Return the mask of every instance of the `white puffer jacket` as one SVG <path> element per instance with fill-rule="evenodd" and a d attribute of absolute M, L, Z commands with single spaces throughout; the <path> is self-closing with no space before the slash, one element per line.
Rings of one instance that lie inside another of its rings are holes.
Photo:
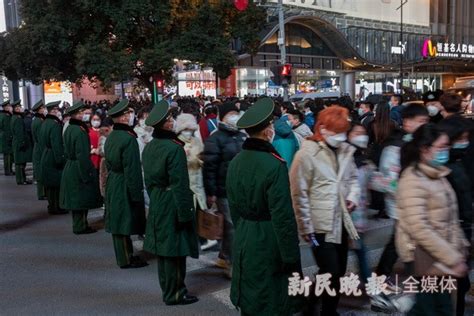
<path fill-rule="evenodd" d="M 344 142 L 337 150 L 337 159 L 333 151 L 323 142 L 316 142 L 312 140 L 305 140 L 300 150 L 296 154 L 290 172 L 291 193 L 300 236 L 312 233 L 328 233 L 333 231 L 335 214 L 336 209 L 342 209 L 342 221 L 351 239 L 358 239 L 358 235 L 346 206 L 346 200 L 350 201 L 357 205 L 360 195 L 360 189 L 358 181 L 357 169 L 353 157 L 356 148 Z"/>

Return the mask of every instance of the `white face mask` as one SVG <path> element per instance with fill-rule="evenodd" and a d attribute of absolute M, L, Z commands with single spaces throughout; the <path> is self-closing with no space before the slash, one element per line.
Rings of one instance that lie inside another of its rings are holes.
<path fill-rule="evenodd" d="M 94 128 L 98 128 L 101 124 L 101 121 L 99 120 L 93 120 L 92 119 L 91 124 Z"/>
<path fill-rule="evenodd" d="M 136 117 L 132 114 L 129 115 L 128 125 L 132 127 L 134 124 L 135 118 Z"/>
<path fill-rule="evenodd" d="M 57 112 L 56 115 L 57 119 L 58 118 L 61 122 L 63 118 L 61 112 Z"/>
<path fill-rule="evenodd" d="M 90 114 L 84 114 L 82 118 L 82 121 L 85 122 L 89 122 L 90 120 Z"/>
<path fill-rule="evenodd" d="M 140 119 L 139 122 L 139 126 L 143 128 L 147 127 L 146 126 L 145 121 L 144 119 Z"/>
<path fill-rule="evenodd" d="M 428 105 L 427 108 L 429 115 L 429 116 L 433 117 L 437 115 L 439 113 L 439 109 L 436 106 L 432 105 Z"/>
<path fill-rule="evenodd" d="M 233 114 L 233 115 L 228 116 L 225 121 L 227 124 L 233 127 L 236 127 L 237 123 L 237 122 L 240 118 L 241 117 L 237 114 Z"/>
<path fill-rule="evenodd" d="M 347 137 L 346 133 L 340 133 L 335 135 L 329 136 L 325 136 L 326 143 L 331 146 L 335 148 L 341 147 L 340 146 L 342 142 L 346 141 Z"/>
<path fill-rule="evenodd" d="M 360 148 L 367 148 L 369 140 L 369 136 L 365 135 L 360 135 L 353 137 L 351 141 L 350 142 L 354 145 Z"/>
<path fill-rule="evenodd" d="M 189 140 L 192 138 L 193 134 L 193 132 L 191 131 L 185 130 L 181 132 L 181 136 L 182 135 L 184 139 Z"/>
<path fill-rule="evenodd" d="M 172 130 L 174 132 L 176 132 L 177 124 L 176 120 L 173 119 L 173 123 Z"/>
<path fill-rule="evenodd" d="M 274 140 L 276 134 L 274 128 L 270 129 L 272 130 L 272 135 L 268 141 L 271 145 L 272 144 Z"/>
<path fill-rule="evenodd" d="M 41 112 L 44 116 L 48 115 L 48 113 L 47 109 L 45 109 Z"/>

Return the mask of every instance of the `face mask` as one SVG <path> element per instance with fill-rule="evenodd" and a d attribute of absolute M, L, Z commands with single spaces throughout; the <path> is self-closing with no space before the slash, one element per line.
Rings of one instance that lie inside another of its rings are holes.
<path fill-rule="evenodd" d="M 439 167 L 445 164 L 449 161 L 449 151 L 447 150 L 442 150 L 444 151 L 439 151 L 434 154 L 433 158 L 430 162 L 431 165 L 435 167 Z"/>
<path fill-rule="evenodd" d="M 57 112 L 56 115 L 57 119 L 58 118 L 61 122 L 63 118 L 61 112 Z"/>
<path fill-rule="evenodd" d="M 366 135 L 358 135 L 360 136 L 355 136 L 350 142 L 354 145 L 360 148 L 367 148 L 369 140 L 369 137 Z"/>
<path fill-rule="evenodd" d="M 139 126 L 143 128 L 147 127 L 146 126 L 145 121 L 144 119 L 140 119 L 139 122 Z"/>
<path fill-rule="evenodd" d="M 92 126 L 96 128 L 98 128 L 101 124 L 102 123 L 98 120 L 92 120 L 91 123 Z"/>
<path fill-rule="evenodd" d="M 469 145 L 471 143 L 467 142 L 464 142 L 460 143 L 454 143 L 452 147 L 452 149 L 466 149 Z"/>
<path fill-rule="evenodd" d="M 272 130 L 272 135 L 268 141 L 269 143 L 273 143 L 274 139 L 276 134 L 275 135 L 275 131 L 272 127 L 271 132 Z"/>
<path fill-rule="evenodd" d="M 335 135 L 330 136 L 326 136 L 325 139 L 327 144 L 335 148 L 336 148 L 340 147 L 341 143 L 342 143 L 347 140 L 347 135 L 344 133 L 340 133 Z"/>
<path fill-rule="evenodd" d="M 90 114 L 84 114 L 82 118 L 82 121 L 85 122 L 89 122 L 90 118 Z"/>
<path fill-rule="evenodd" d="M 437 115 L 439 113 L 439 109 L 436 106 L 432 105 L 428 105 L 427 108 L 429 115 L 430 116 L 432 117 Z"/>
<path fill-rule="evenodd" d="M 289 127 L 293 127 L 292 121 L 291 123 L 288 119 L 286 122 Z"/>
<path fill-rule="evenodd" d="M 182 130 L 181 134 L 183 137 L 184 138 L 188 140 L 190 140 L 192 138 L 193 134 L 193 132 L 191 131 L 185 131 L 187 130 L 183 131 Z"/>
<path fill-rule="evenodd" d="M 47 109 L 44 109 L 42 112 L 42 113 L 44 116 L 48 115 L 48 113 Z"/>
<path fill-rule="evenodd" d="M 129 115 L 128 125 L 132 127 L 134 124 L 135 119 L 134 115 L 130 114 L 132 115 Z"/>
<path fill-rule="evenodd" d="M 231 115 L 226 118 L 226 123 L 231 126 L 234 127 L 236 127 L 237 123 L 238 119 L 239 121 L 240 116 L 238 115 Z"/>
<path fill-rule="evenodd" d="M 363 109 L 361 108 L 358 109 L 358 114 L 360 117 L 364 115 L 365 113 Z"/>
<path fill-rule="evenodd" d="M 177 124 L 176 120 L 173 119 L 173 123 L 172 130 L 174 132 L 176 132 Z"/>
<path fill-rule="evenodd" d="M 402 139 L 404 142 L 411 142 L 413 139 L 413 135 L 411 134 L 405 134 Z"/>

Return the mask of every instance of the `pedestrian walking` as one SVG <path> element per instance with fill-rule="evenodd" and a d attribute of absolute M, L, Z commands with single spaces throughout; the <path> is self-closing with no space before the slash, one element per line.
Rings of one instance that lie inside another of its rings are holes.
<path fill-rule="evenodd" d="M 16 184 L 21 185 L 32 184 L 32 181 L 27 180 L 26 173 L 26 164 L 32 161 L 33 144 L 31 138 L 26 129 L 24 118 L 24 109 L 21 104 L 20 99 L 12 103 L 13 114 L 10 125 L 12 136 L 12 141 L 13 155 L 15 167 Z"/>
<path fill-rule="evenodd" d="M 43 101 L 44 100 L 40 100 L 31 108 L 34 113 L 34 118 L 32 124 L 33 156 L 33 179 L 36 183 L 37 191 L 37 196 L 38 200 L 42 200 L 46 199 L 45 189 L 43 183 L 39 180 L 39 176 L 41 164 L 41 157 L 43 152 L 44 146 L 40 141 L 40 131 L 47 114 L 47 110 Z M 48 209 L 51 207 L 48 205 Z"/>
<path fill-rule="evenodd" d="M 357 171 L 353 156 L 356 149 L 352 146 L 345 142 L 350 128 L 349 111 L 345 108 L 338 106 L 332 106 L 319 113 L 313 138 L 304 141 L 301 149 L 296 155 L 290 172 L 291 194 L 300 236 L 307 242 L 313 244 L 315 239 L 320 246 L 313 247 L 313 254 L 319 269 L 318 274 L 331 273 L 331 286 L 336 292 L 335 297 L 323 292 L 322 299 L 322 315 L 332 316 L 337 314 L 337 308 L 339 301 L 340 278 L 344 276 L 347 267 L 348 249 L 348 239 L 358 240 L 359 237 L 350 215 L 359 202 L 360 192 Z"/>
<path fill-rule="evenodd" d="M 453 275 L 459 278 L 466 276 L 468 269 L 465 255 L 469 244 L 464 235 L 459 224 L 458 209 L 456 195 L 446 177 L 451 172 L 445 165 L 449 159 L 449 138 L 445 133 L 433 124 L 426 124 L 418 129 L 414 134 L 413 140 L 405 147 L 400 184 L 397 193 L 397 208 L 399 215 L 399 225 L 404 228 L 397 236 L 397 248 L 402 256 L 414 263 L 414 276 L 418 278 L 425 276 L 442 276 Z M 453 315 L 453 306 L 450 295 L 447 291 L 437 291 L 433 293 L 420 291 L 416 295 L 416 301 L 414 306 L 407 315 Z"/>
<path fill-rule="evenodd" d="M 4 166 L 4 173 L 6 176 L 15 175 L 12 169 L 13 157 L 12 141 L 11 124 L 12 112 L 12 107 L 9 100 L 6 101 L 1 104 L 3 109 L 0 113 L 0 141 L 2 150 Z"/>
<path fill-rule="evenodd" d="M 63 135 L 65 157 L 67 161 L 62 174 L 60 189 L 60 207 L 71 212 L 73 220 L 73 234 L 88 234 L 97 232 L 88 225 L 87 217 L 89 209 L 97 208 L 102 206 L 102 199 L 99 191 L 98 178 L 95 173 L 97 172 L 90 159 L 90 143 L 88 133 L 88 128 L 84 121 L 88 117 L 82 118 L 86 109 L 85 105 L 82 101 L 78 101 L 66 110 L 70 116 L 69 125 Z"/>
<path fill-rule="evenodd" d="M 122 269 L 143 267 L 148 264 L 139 257 L 133 255 L 133 248 L 130 235 L 142 235 L 145 230 L 145 215 L 143 189 L 143 181 L 140 162 L 140 156 L 136 134 L 133 130 L 135 117 L 133 109 L 129 105 L 129 101 L 125 98 L 109 110 L 108 114 L 114 122 L 113 130 L 108 137 L 104 147 L 105 158 L 108 171 L 105 200 L 106 207 L 105 230 L 112 235 L 117 265 Z"/>
<path fill-rule="evenodd" d="M 232 262 L 232 244 L 234 228 L 230 214 L 226 190 L 226 182 L 228 166 L 233 158 L 241 151 L 246 135 L 240 131 L 236 124 L 240 117 L 238 108 L 231 101 L 218 106 L 219 117 L 218 130 L 213 133 L 204 143 L 204 150 L 202 156 L 204 163 L 203 170 L 204 184 L 207 197 L 207 203 L 209 208 L 215 203 L 219 212 L 224 215 L 224 225 L 223 238 L 221 242 L 221 249 L 216 262 L 216 266 L 225 270 L 225 274 L 230 277 Z"/>
<path fill-rule="evenodd" d="M 49 204 L 48 212 L 51 214 L 61 214 L 68 213 L 60 207 L 60 193 L 61 179 L 66 160 L 64 152 L 64 147 L 62 133 L 62 122 L 60 119 L 60 110 L 59 106 L 61 101 L 47 103 L 46 106 L 48 113 L 42 126 L 40 133 L 40 144 L 44 147 L 41 155 L 40 164 L 39 179 L 44 185 Z"/>
<path fill-rule="evenodd" d="M 154 127 L 153 139 L 145 148 L 142 156 L 146 188 L 150 197 L 150 208 L 147 223 L 144 245 L 145 250 L 157 256 L 159 281 L 163 294 L 163 301 L 168 305 L 182 305 L 194 303 L 198 301 L 197 297 L 189 295 L 185 284 L 186 268 L 186 257 L 190 256 L 194 258 L 198 258 L 198 243 L 195 225 L 195 210 L 193 200 L 193 193 L 190 189 L 186 155 L 183 147 L 184 143 L 178 139 L 175 130 L 176 122 L 170 112 L 169 106 L 166 101 L 162 101 L 154 106 L 146 121 L 146 125 Z"/>
<path fill-rule="evenodd" d="M 298 301 L 288 295 L 288 278 L 295 272 L 301 272 L 299 245 L 296 223 L 291 201 L 287 165 L 271 144 L 275 135 L 272 120 L 273 120 L 274 102 L 268 98 L 262 98 L 249 108 L 238 122 L 237 127 L 245 130 L 251 136 L 243 143 L 243 150 L 230 162 L 226 184 L 232 219 L 235 224 L 234 257 L 231 290 L 231 302 L 240 309 L 242 315 L 291 315 L 299 310 Z"/>

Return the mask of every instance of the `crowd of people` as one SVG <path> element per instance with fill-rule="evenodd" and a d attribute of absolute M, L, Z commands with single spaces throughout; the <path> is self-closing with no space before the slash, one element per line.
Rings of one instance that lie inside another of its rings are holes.
<path fill-rule="evenodd" d="M 288 277 L 294 272 L 301 272 L 299 241 L 307 242 L 311 247 L 320 274 L 330 273 L 335 296 L 324 294 L 316 301 L 321 304 L 321 315 L 338 315 L 340 280 L 346 273 L 349 249 L 354 249 L 359 260 L 362 283 L 366 283 L 372 272 L 368 264 L 364 235 L 368 228 L 369 209 L 378 210 L 377 217 L 394 219 L 393 231 L 374 272 L 385 277 L 385 285 L 394 295 L 383 293 L 370 297 L 373 310 L 394 312 L 400 307 L 395 303 L 400 290 L 392 280 L 394 264 L 399 260 L 404 263 L 406 274 L 419 278 L 426 274 L 455 276 L 458 286 L 456 303 L 447 293 L 418 293 L 408 315 L 453 315 L 464 315 L 464 298 L 470 287 L 468 278 L 474 189 L 474 159 L 473 122 L 462 115 L 471 102 L 470 95 L 449 94 L 439 90 L 423 94 L 423 102 L 403 103 L 402 95 L 394 95 L 388 100 L 374 104 L 364 101 L 354 104 L 348 96 L 334 101 L 318 99 L 296 104 L 276 98 L 178 98 L 153 104 L 147 100 L 133 101 L 125 99 L 113 103 L 79 101 L 68 107 L 60 107 L 60 102 L 36 103 L 28 115 L 19 101 L 3 103 L 0 115 L 0 150 L 3 154 L 5 176 L 15 175 L 18 185 L 31 184 L 25 173 L 25 165 L 32 161 L 38 199 L 47 199 L 49 214 L 72 213 L 74 234 L 96 233 L 87 222 L 88 210 L 105 206 L 105 230 L 112 234 L 117 264 L 121 268 L 140 268 L 148 264 L 134 251 L 130 235 L 138 235 L 145 239 L 143 249 L 157 256 L 160 283 L 164 302 L 169 305 L 194 303 L 199 299 L 188 294 L 184 281 L 186 272 L 186 256 L 199 257 L 199 251 L 220 247 L 215 265 L 223 269 L 226 277 L 232 279 L 231 299 L 244 315 L 285 315 L 314 308 L 314 300 L 292 300 L 288 295 Z M 201 239 L 196 232 L 196 212 L 215 210 L 224 216 L 221 241 Z"/>

